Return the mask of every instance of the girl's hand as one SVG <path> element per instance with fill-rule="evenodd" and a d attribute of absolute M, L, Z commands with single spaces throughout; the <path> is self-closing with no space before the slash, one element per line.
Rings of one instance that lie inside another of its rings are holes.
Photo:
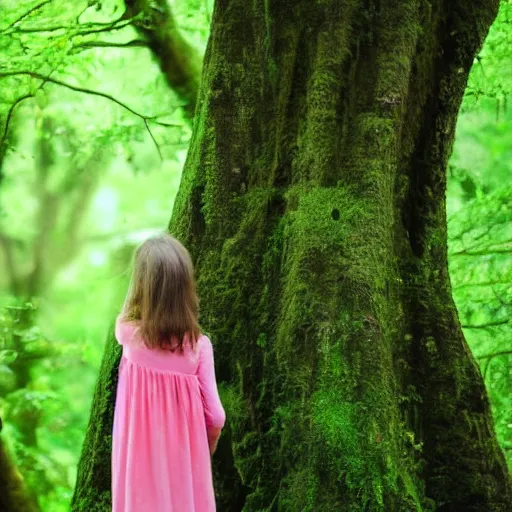
<path fill-rule="evenodd" d="M 217 446 L 218 441 L 220 437 L 221 432 L 221 428 L 210 428 L 208 431 L 208 440 L 210 452 L 211 456 L 215 453 Z"/>
<path fill-rule="evenodd" d="M 209 443 L 209 447 L 211 456 L 213 456 L 217 448 L 217 444 L 218 444 L 217 440 L 214 441 Z"/>

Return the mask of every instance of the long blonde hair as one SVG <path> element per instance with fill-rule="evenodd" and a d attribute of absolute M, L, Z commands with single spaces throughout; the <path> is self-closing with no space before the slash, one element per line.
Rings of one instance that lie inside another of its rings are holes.
<path fill-rule="evenodd" d="M 124 320 L 138 323 L 141 339 L 150 348 L 159 349 L 182 350 L 187 336 L 193 347 L 200 335 L 198 320 L 199 301 L 196 292 L 193 264 L 189 253 L 179 241 L 166 233 L 148 239 L 138 247 L 135 253 L 131 282 L 121 315 Z"/>

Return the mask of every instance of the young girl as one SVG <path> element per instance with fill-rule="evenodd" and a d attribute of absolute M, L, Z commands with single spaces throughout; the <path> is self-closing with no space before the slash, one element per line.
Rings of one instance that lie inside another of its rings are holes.
<path fill-rule="evenodd" d="M 123 355 L 120 363 L 114 419 L 112 457 L 112 488 L 113 512 L 213 512 L 215 508 L 210 456 L 215 450 L 225 419 L 225 414 L 219 398 L 215 377 L 212 345 L 208 337 L 200 333 L 198 322 L 198 299 L 196 294 L 192 262 L 186 249 L 175 239 L 167 234 L 145 241 L 136 252 L 132 280 L 123 310 L 116 323 L 116 338 L 123 348 Z"/>

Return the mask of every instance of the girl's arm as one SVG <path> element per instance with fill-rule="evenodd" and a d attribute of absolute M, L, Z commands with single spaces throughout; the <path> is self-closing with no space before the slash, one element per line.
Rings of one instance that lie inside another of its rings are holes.
<path fill-rule="evenodd" d="M 222 429 L 225 423 L 225 412 L 221 403 L 218 392 L 215 374 L 213 348 L 211 342 L 208 337 L 203 336 L 199 347 L 199 362 L 197 374 L 199 381 L 203 400 L 210 452 L 214 453 Z"/>

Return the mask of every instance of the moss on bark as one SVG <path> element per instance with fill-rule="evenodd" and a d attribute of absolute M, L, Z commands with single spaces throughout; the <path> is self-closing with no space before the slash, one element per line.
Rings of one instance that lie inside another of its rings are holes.
<path fill-rule="evenodd" d="M 112 325 L 111 333 L 107 339 L 105 350 L 92 403 L 90 418 L 77 471 L 77 480 L 71 506 L 71 512 L 106 512 L 111 510 L 111 455 L 113 418 L 117 380 L 118 367 L 121 355 L 121 349 L 114 336 L 114 329 Z"/>

